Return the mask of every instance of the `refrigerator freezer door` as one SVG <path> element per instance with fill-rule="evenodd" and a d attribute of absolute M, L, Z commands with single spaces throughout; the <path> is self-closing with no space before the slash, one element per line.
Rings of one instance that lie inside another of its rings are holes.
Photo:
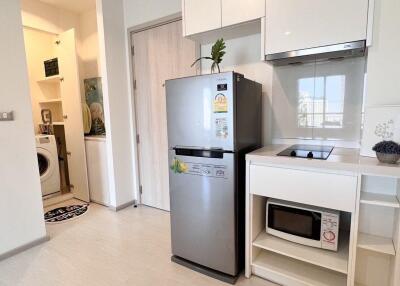
<path fill-rule="evenodd" d="M 171 148 L 179 146 L 187 147 L 210 148 L 218 148 L 226 150 L 234 150 L 234 80 L 234 72 L 207 75 L 170 80 L 166 82 L 168 135 L 169 147 Z"/>
<path fill-rule="evenodd" d="M 197 157 L 176 155 L 175 150 L 169 150 L 170 168 L 171 220 L 172 246 L 172 254 L 209 268 L 231 275 L 236 275 L 237 267 L 236 246 L 237 248 L 235 221 L 236 216 L 235 209 L 235 153 L 220 153 L 224 158 L 215 158 Z"/>

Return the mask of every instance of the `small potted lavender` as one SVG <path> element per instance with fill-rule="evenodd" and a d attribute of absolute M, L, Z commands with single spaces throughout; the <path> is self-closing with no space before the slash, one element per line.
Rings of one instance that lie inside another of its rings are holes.
<path fill-rule="evenodd" d="M 393 141 L 382 141 L 378 143 L 372 148 L 376 153 L 378 160 L 383 163 L 394 164 L 395 164 L 399 161 L 400 157 L 400 145 L 397 143 Z"/>

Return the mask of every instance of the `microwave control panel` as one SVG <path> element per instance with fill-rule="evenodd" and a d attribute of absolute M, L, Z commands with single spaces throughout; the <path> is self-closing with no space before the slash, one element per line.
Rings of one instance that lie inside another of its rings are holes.
<path fill-rule="evenodd" d="M 321 218 L 322 222 L 321 229 L 321 248 L 335 251 L 338 249 L 339 227 L 339 220 L 340 218 L 339 213 L 327 213 L 323 212 Z"/>

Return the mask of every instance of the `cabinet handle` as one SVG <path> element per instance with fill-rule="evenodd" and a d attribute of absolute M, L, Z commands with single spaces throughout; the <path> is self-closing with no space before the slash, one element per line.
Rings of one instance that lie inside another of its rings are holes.
<path fill-rule="evenodd" d="M 68 119 L 68 116 L 67 115 L 63 115 L 63 119 Z"/>

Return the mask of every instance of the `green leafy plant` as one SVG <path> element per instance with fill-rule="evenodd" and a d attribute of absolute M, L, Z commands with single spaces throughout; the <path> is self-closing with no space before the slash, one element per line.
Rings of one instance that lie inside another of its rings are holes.
<path fill-rule="evenodd" d="M 191 66 L 193 67 L 196 63 L 202 59 L 205 59 L 212 60 L 211 70 L 212 74 L 217 67 L 218 73 L 220 73 L 220 69 L 219 65 L 222 61 L 223 57 L 224 56 L 226 52 L 224 51 L 226 47 L 224 40 L 221 38 L 222 39 L 218 39 L 212 47 L 211 52 L 211 57 L 201 57 L 197 59 L 196 60 Z"/>

